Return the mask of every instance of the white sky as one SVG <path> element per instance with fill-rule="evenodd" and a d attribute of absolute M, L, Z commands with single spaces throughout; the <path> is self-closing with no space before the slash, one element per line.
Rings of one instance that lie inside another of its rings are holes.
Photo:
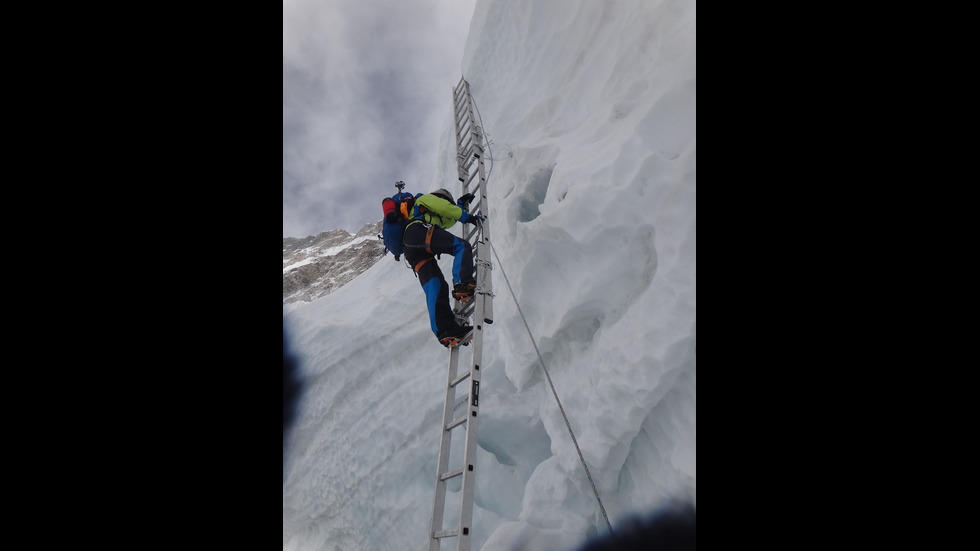
<path fill-rule="evenodd" d="M 517 307 L 518 301 L 543 357 L 614 528 L 683 498 L 696 504 L 696 4 L 687 0 L 597 2 L 593 0 L 478 0 L 463 62 L 494 153 L 488 185 L 489 225 L 499 258 L 492 258 L 495 323 L 485 326 L 473 534 L 474 551 L 575 551 L 586 539 L 607 529 Z M 284 305 L 284 320 L 307 385 L 287 453 L 283 491 L 283 551 L 359 550 L 396 551 L 427 549 L 448 357 L 430 331 L 422 291 L 410 268 L 388 256 L 339 290 L 314 302 Z M 452 170 L 433 160 L 436 180 Z M 453 259 L 445 254 L 439 263 L 447 275 Z M 452 130 L 449 122 L 435 133 L 443 137 Z M 515 300 L 504 282 L 505 272 L 515 291 Z"/>
<path fill-rule="evenodd" d="M 428 185 L 433 175 L 441 130 L 451 114 L 452 87 L 462 78 L 461 59 L 475 0 L 385 0 L 358 2 L 346 0 L 283 0 L 283 237 L 304 237 L 336 229 L 355 232 L 367 223 L 381 220 L 380 197 L 394 193 L 394 181 Z"/>

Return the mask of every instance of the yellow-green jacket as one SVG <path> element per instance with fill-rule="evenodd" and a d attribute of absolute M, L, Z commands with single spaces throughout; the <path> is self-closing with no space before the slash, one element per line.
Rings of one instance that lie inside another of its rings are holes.
<path fill-rule="evenodd" d="M 442 198 L 430 193 L 421 195 L 416 198 L 413 220 L 408 224 L 411 225 L 417 221 L 421 221 L 427 224 L 432 224 L 448 230 L 455 225 L 458 220 L 462 217 L 464 212 L 462 208 Z"/>

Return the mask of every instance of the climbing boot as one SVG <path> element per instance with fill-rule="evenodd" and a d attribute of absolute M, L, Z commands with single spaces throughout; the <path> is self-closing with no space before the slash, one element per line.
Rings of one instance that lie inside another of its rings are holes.
<path fill-rule="evenodd" d="M 442 345 L 448 348 L 452 348 L 461 345 L 466 345 L 473 339 L 473 328 L 467 325 L 461 325 L 438 333 L 437 337 Z"/>
<path fill-rule="evenodd" d="M 475 284 L 471 283 L 466 284 L 460 283 L 455 285 L 452 294 L 454 298 L 461 302 L 466 302 L 472 299 L 475 291 Z"/>

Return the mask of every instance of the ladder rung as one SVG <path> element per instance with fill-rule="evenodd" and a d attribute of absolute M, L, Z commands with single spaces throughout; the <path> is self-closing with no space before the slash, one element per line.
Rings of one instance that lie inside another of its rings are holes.
<path fill-rule="evenodd" d="M 461 306 L 458 310 L 454 310 L 454 314 L 459 317 L 465 318 L 469 318 L 470 315 L 475 307 L 475 303 L 472 299 Z"/>
<path fill-rule="evenodd" d="M 467 94 L 463 91 L 457 91 L 454 95 L 454 102 L 458 104 L 459 103 L 463 102 L 468 101 L 468 99 Z"/>
<path fill-rule="evenodd" d="M 458 535 L 458 530 L 446 530 L 444 531 L 438 531 L 433 533 L 433 537 L 439 539 L 439 538 L 454 537 Z"/>
<path fill-rule="evenodd" d="M 443 474 L 440 478 L 440 480 L 444 481 L 454 477 L 462 475 L 465 469 L 460 468 L 460 469 Z"/>
<path fill-rule="evenodd" d="M 454 387 L 456 386 L 461 382 L 470 376 L 470 372 L 468 371 L 462 375 L 458 377 L 450 383 L 450 387 Z"/>
<path fill-rule="evenodd" d="M 468 174 L 468 180 L 463 184 L 467 187 L 471 185 L 474 179 L 476 179 L 479 175 L 479 173 L 480 172 L 476 171 L 471 174 Z"/>
<path fill-rule="evenodd" d="M 466 422 L 468 418 L 467 416 L 464 416 L 456 419 L 448 425 L 447 424 L 446 428 L 447 431 L 452 429 Z"/>

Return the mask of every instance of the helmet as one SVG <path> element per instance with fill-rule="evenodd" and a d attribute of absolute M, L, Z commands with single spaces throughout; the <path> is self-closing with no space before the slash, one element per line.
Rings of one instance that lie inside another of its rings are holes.
<path fill-rule="evenodd" d="M 455 204 L 455 199 L 454 201 L 452 194 L 448 190 L 444 189 L 438 189 L 438 190 L 431 192 L 431 194 L 442 198 L 450 202 L 451 203 Z"/>

